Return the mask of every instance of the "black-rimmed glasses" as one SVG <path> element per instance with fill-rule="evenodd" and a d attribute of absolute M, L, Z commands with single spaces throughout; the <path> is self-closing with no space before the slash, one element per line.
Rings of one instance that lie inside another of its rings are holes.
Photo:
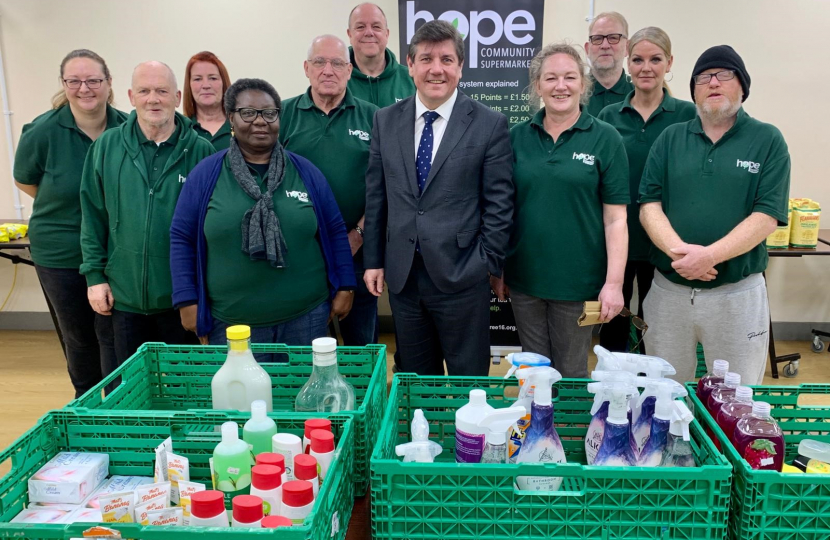
<path fill-rule="evenodd" d="M 612 45 L 618 44 L 625 35 L 620 33 L 613 33 L 615 34 L 601 35 L 593 35 L 589 36 L 589 40 L 592 45 L 598 46 L 602 45 L 603 41 L 607 39 L 609 44 Z"/>
<path fill-rule="evenodd" d="M 735 78 L 736 74 L 734 70 L 725 70 L 712 73 L 695 75 L 694 79 L 695 85 L 704 85 L 709 83 L 714 76 L 719 81 L 726 81 L 731 80 Z"/>
<path fill-rule="evenodd" d="M 77 79 L 63 79 L 64 84 L 71 89 L 80 89 L 83 84 L 86 84 L 87 88 L 91 90 L 98 89 L 101 85 L 105 79 L 94 78 L 96 79 L 79 80 Z"/>
<path fill-rule="evenodd" d="M 279 117 L 280 108 L 268 108 L 264 109 L 246 108 L 236 108 L 231 111 L 239 114 L 241 119 L 247 123 L 252 123 L 256 120 L 257 116 L 261 116 L 268 123 L 274 123 Z"/>

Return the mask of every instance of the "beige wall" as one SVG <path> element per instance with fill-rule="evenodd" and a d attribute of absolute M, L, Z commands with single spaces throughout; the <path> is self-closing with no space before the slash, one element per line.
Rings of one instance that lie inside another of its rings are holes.
<path fill-rule="evenodd" d="M 47 109 L 50 97 L 57 88 L 58 63 L 68 50 L 86 46 L 106 58 L 113 74 L 118 107 L 130 110 L 126 92 L 133 65 L 152 58 L 170 63 L 181 80 L 188 57 L 204 48 L 215 52 L 228 66 L 232 79 L 255 76 L 270 80 L 285 98 L 296 95 L 308 86 L 301 69 L 308 43 L 316 34 L 333 33 L 345 37 L 346 19 L 352 4 L 341 0 L 312 0 L 301 2 L 270 0 L 219 1 L 215 0 L 146 0 L 139 2 L 104 0 L 77 0 L 73 2 L 54 0 L 0 0 L 0 43 L 4 57 L 15 141 L 24 123 Z M 615 9 L 627 15 L 632 32 L 646 25 L 662 26 L 673 38 L 675 61 L 672 88 L 678 97 L 689 100 L 688 81 L 695 59 L 709 45 L 731 43 L 744 58 L 754 83 L 746 107 L 749 114 L 780 127 L 789 145 L 793 164 L 791 195 L 812 198 L 830 206 L 830 185 L 823 159 L 830 148 L 830 103 L 818 89 L 830 87 L 830 70 L 826 70 L 826 33 L 830 23 L 830 3 L 822 0 L 701 0 L 694 2 L 639 0 L 598 0 L 595 10 Z M 771 261 L 768 278 L 775 321 L 825 321 L 830 310 L 830 291 L 820 289 L 830 275 L 830 259 L 814 257 Z M 580 45 L 585 41 L 589 0 L 547 0 L 544 27 L 544 42 L 567 38 Z M 32 268 L 20 267 L 16 287 L 6 311 L 41 311 L 46 309 Z M 14 210 L 5 135 L 0 129 L 0 217 L 14 216 Z M 397 1 L 379 0 L 391 22 L 393 51 L 397 49 Z M 4 298 L 12 279 L 11 264 L 0 259 L 0 300 Z M 27 216 L 31 213 L 31 200 L 22 194 Z"/>

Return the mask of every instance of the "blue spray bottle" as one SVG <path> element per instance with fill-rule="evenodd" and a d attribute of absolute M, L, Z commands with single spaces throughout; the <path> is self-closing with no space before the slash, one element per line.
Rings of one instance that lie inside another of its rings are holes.
<path fill-rule="evenodd" d="M 615 382 L 610 392 L 610 399 L 608 416 L 606 420 L 605 431 L 603 439 L 593 465 L 614 466 L 633 466 L 637 464 L 631 445 L 630 424 L 628 416 L 628 406 L 630 397 L 637 392 L 636 388 L 632 389 L 626 385 Z"/>
<path fill-rule="evenodd" d="M 670 393 L 670 399 L 684 398 L 689 394 L 683 385 L 671 379 L 660 378 L 637 377 L 637 385 L 644 388 L 639 397 L 632 402 L 632 436 L 635 453 L 638 457 L 649 438 L 652 428 L 652 419 L 654 415 L 660 389 L 667 388 Z"/>
<path fill-rule="evenodd" d="M 655 409 L 652 418 L 650 432 L 646 442 L 638 454 L 638 465 L 648 467 L 657 467 L 661 464 L 666 447 L 674 408 L 673 389 L 672 385 L 664 382 L 657 385 L 657 393 Z"/>
<path fill-rule="evenodd" d="M 600 372 L 596 371 L 591 374 L 593 379 L 600 382 L 592 382 L 587 385 L 588 392 L 593 393 L 595 396 L 591 411 L 592 418 L 585 436 L 585 445 L 586 461 L 589 465 L 593 464 L 602 442 L 605 431 L 605 427 L 611 396 L 611 391 L 616 384 L 625 385 L 636 396 L 636 377 L 628 372 L 620 371 L 608 371 Z"/>
<path fill-rule="evenodd" d="M 521 375 L 517 374 L 517 370 L 535 367 L 549 367 L 551 362 L 547 357 L 530 352 L 509 353 L 506 358 L 511 367 L 503 378 L 507 379 L 516 374 L 520 387 L 520 392 L 517 400 L 510 407 L 523 407 L 526 412 L 515 424 L 509 427 L 507 440 L 509 462 L 515 463 L 531 420 L 531 407 L 535 389 L 533 385 Z"/>

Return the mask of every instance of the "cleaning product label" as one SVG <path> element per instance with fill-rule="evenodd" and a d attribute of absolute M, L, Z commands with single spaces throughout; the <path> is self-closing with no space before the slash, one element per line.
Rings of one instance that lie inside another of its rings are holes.
<path fill-rule="evenodd" d="M 225 497 L 226 506 L 230 506 L 233 498 L 239 495 L 245 495 L 249 494 L 251 482 L 251 476 L 248 471 L 243 471 L 240 467 L 227 466 L 223 470 L 219 469 L 215 470 L 214 474 L 213 483 L 216 489 L 223 492 Z M 213 465 L 216 466 L 216 461 Z"/>
<path fill-rule="evenodd" d="M 607 418 L 609 404 L 606 400 L 601 406 L 590 422 L 588 430 L 585 437 L 585 444 L 586 460 L 589 465 L 593 464 L 602 442 L 604 435 L 605 422 Z"/>
<path fill-rule="evenodd" d="M 478 435 L 472 434 L 456 429 L 456 461 L 459 463 L 480 463 L 485 445 L 485 434 Z"/>
<path fill-rule="evenodd" d="M 510 462 L 515 462 L 525 438 L 527 430 L 530 426 L 531 413 L 529 412 L 517 421 L 515 426 L 511 426 L 509 430 L 508 447 L 508 456 Z"/>

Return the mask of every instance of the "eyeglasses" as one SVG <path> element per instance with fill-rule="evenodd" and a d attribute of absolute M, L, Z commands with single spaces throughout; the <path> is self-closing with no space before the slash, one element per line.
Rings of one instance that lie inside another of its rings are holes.
<path fill-rule="evenodd" d="M 623 307 L 620 313 L 621 316 L 629 318 L 634 326 L 639 332 L 640 336 L 636 343 L 630 349 L 631 352 L 637 352 L 639 346 L 642 341 L 644 336 L 648 330 L 648 326 L 643 319 L 635 315 L 627 308 Z"/>
<path fill-rule="evenodd" d="M 345 70 L 349 63 L 340 59 L 328 59 L 317 57 L 309 60 L 310 64 L 316 69 L 324 69 L 326 65 L 330 63 L 333 70 L 339 72 Z"/>
<path fill-rule="evenodd" d="M 279 117 L 280 108 L 257 109 L 253 108 L 237 108 L 230 111 L 233 112 L 237 112 L 240 116 L 241 119 L 247 123 L 253 123 L 260 114 L 267 123 L 274 123 Z"/>
<path fill-rule="evenodd" d="M 694 77 L 694 81 L 696 85 L 702 85 L 710 83 L 712 77 L 716 77 L 720 81 L 726 81 L 734 79 L 737 73 L 733 70 L 724 70 L 718 72 L 706 74 L 699 74 Z"/>
<path fill-rule="evenodd" d="M 87 88 L 91 90 L 97 89 L 101 87 L 102 82 L 107 79 L 101 79 L 97 78 L 95 79 L 88 79 L 84 81 L 76 79 L 63 79 L 64 84 L 71 89 L 80 89 L 82 84 L 86 84 Z"/>
<path fill-rule="evenodd" d="M 623 34 L 619 33 L 613 33 L 615 34 L 601 35 L 593 35 L 589 36 L 589 40 L 591 44 L 597 46 L 601 45 L 606 38 L 610 45 L 614 45 L 619 43 L 621 39 L 627 37 Z"/>

